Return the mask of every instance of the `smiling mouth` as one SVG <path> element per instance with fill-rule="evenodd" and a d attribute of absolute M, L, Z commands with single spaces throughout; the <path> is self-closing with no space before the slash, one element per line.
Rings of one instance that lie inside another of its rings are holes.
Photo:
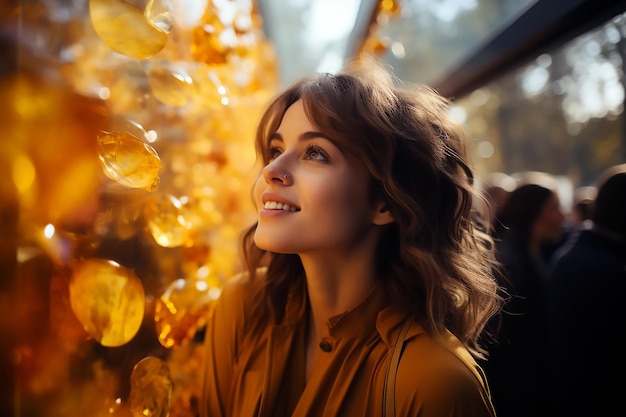
<path fill-rule="evenodd" d="M 272 201 L 267 201 L 264 205 L 264 209 L 271 210 L 280 210 L 289 212 L 293 212 L 300 211 L 300 209 L 280 202 Z"/>

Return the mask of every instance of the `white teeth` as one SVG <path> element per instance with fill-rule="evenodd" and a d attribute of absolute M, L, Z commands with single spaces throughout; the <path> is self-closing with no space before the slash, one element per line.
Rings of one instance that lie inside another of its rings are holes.
<path fill-rule="evenodd" d="M 291 207 L 290 205 L 279 202 L 273 201 L 267 201 L 264 205 L 264 209 L 279 210 L 294 212 L 298 210 L 294 207 Z"/>

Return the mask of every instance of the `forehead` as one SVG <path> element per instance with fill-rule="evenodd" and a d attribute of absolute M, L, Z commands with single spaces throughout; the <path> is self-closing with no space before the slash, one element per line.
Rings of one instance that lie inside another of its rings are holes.
<path fill-rule="evenodd" d="M 277 129 L 277 131 L 281 133 L 283 132 L 287 133 L 293 131 L 300 131 L 318 130 L 312 122 L 311 122 L 306 114 L 302 100 L 298 100 L 288 107 L 284 113 L 281 121 Z"/>
<path fill-rule="evenodd" d="M 286 109 L 281 113 L 279 109 L 275 115 L 276 124 L 272 125 L 266 125 L 265 134 L 260 145 L 260 149 L 265 156 L 269 147 L 273 139 L 284 140 L 318 137 L 329 141 L 341 154 L 345 158 L 352 164 L 363 165 L 363 155 L 359 152 L 355 152 L 350 142 L 353 142 L 352 136 L 340 133 L 322 120 L 321 125 L 312 120 L 306 108 L 307 105 L 315 106 L 315 102 L 311 103 L 306 97 L 305 99 L 298 99 L 291 104 L 287 105 Z M 318 114 L 318 116 L 323 118 L 324 114 Z"/>

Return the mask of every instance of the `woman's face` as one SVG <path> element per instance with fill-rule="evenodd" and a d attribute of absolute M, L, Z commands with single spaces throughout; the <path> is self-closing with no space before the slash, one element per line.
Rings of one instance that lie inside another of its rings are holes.
<path fill-rule="evenodd" d="M 548 242 L 554 242 L 559 238 L 562 232 L 562 225 L 564 218 L 560 208 L 560 202 L 557 193 L 552 193 L 541 210 L 538 217 L 533 226 L 533 230 L 535 238 L 539 243 Z"/>
<path fill-rule="evenodd" d="M 278 129 L 268 140 L 269 161 L 254 186 L 254 198 L 258 213 L 258 224 L 255 234 L 255 242 L 260 248 L 277 253 L 340 253 L 354 247 L 366 234 L 376 220 L 377 211 L 370 202 L 368 192 L 369 174 L 364 166 L 346 155 L 306 117 L 302 103 L 298 101 L 287 110 Z"/>

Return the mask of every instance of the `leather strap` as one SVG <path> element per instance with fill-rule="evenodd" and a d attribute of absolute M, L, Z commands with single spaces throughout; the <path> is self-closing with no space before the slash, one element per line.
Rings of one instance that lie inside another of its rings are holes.
<path fill-rule="evenodd" d="M 395 402 L 396 380 L 397 372 L 399 363 L 407 333 L 411 323 L 411 319 L 406 319 L 399 333 L 395 344 L 394 344 L 389 363 L 385 380 L 383 395 L 383 417 L 395 417 Z"/>

